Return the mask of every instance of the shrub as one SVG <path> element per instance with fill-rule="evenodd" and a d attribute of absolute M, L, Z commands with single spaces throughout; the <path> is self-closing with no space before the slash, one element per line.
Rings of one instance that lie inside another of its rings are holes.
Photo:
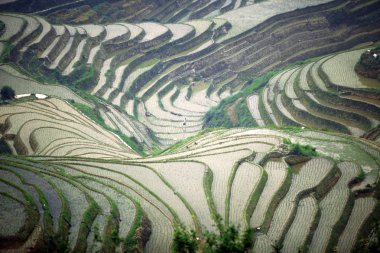
<path fill-rule="evenodd" d="M 250 227 L 242 231 L 237 227 L 233 225 L 229 226 L 225 226 L 220 216 L 216 216 L 218 232 L 217 233 L 208 231 L 204 232 L 201 240 L 196 237 L 195 231 L 191 230 L 189 231 L 182 225 L 178 226 L 175 231 L 173 245 L 174 252 L 182 252 L 186 253 L 195 252 L 199 249 L 201 250 L 196 252 L 216 253 L 242 253 L 247 252 L 253 247 L 253 234 L 254 230 Z"/>
<path fill-rule="evenodd" d="M 296 143 L 298 144 L 293 144 L 291 145 L 291 149 L 292 153 L 296 155 L 311 156 L 317 156 L 317 154 L 316 149 L 309 145 L 303 145 Z"/>
<path fill-rule="evenodd" d="M 310 145 L 304 145 L 297 143 L 292 143 L 290 139 L 285 138 L 283 141 L 284 144 L 288 145 L 290 152 L 290 154 L 294 155 L 309 156 L 318 156 L 318 153 L 317 153 L 315 148 Z"/>
<path fill-rule="evenodd" d="M 13 99 L 15 96 L 15 92 L 12 88 L 8 86 L 4 86 L 1 90 L 0 92 L 1 98 L 2 100 L 6 100 Z"/>
<path fill-rule="evenodd" d="M 365 171 L 364 173 L 363 169 L 361 169 L 358 174 L 357 176 L 358 180 L 363 181 L 365 178 Z"/>
<path fill-rule="evenodd" d="M 174 233 L 173 246 L 173 250 L 174 252 L 183 253 L 195 253 L 199 246 L 198 243 L 195 231 L 193 230 L 188 231 L 183 225 L 178 225 L 180 226 L 177 226 Z"/>
<path fill-rule="evenodd" d="M 199 74 L 195 74 L 193 78 L 193 81 L 197 82 L 201 80 L 202 78 L 203 77 Z"/>

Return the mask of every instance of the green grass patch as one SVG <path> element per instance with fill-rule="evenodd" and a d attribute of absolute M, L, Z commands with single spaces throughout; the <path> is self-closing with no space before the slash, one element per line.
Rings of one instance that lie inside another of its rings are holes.
<path fill-rule="evenodd" d="M 213 219 L 213 220 L 217 221 L 217 215 L 218 217 L 214 200 L 212 196 L 212 192 L 213 174 L 211 170 L 212 169 L 207 168 L 207 170 L 205 170 L 205 172 L 203 180 L 203 185 L 206 197 L 211 216 Z"/>
<path fill-rule="evenodd" d="M 14 47 L 14 45 L 13 45 L 8 41 L 4 43 L 4 46 L 2 54 L 0 56 L 0 63 L 4 63 L 4 62 L 8 61 L 9 57 L 11 52 Z"/>
<path fill-rule="evenodd" d="M 289 146 L 290 153 L 293 155 L 308 156 L 314 157 L 319 155 L 317 153 L 315 148 L 310 145 L 304 145 L 297 143 L 293 143 L 289 140 L 291 139 L 283 139 L 283 143 Z"/>
<path fill-rule="evenodd" d="M 251 194 L 249 201 L 246 208 L 246 220 L 247 224 L 250 224 L 250 220 L 252 215 L 253 214 L 258 202 L 265 187 L 266 183 L 268 179 L 268 175 L 266 171 L 263 168 L 262 173 L 262 175 L 259 182 L 257 186 Z"/>
<path fill-rule="evenodd" d="M 97 215 L 101 212 L 101 208 L 99 206 L 94 200 L 89 198 L 90 205 L 83 215 L 83 218 L 81 222 L 81 226 L 80 226 L 77 240 L 77 244 L 75 246 L 73 250 L 73 252 L 84 252 L 86 251 L 87 243 L 87 239 L 86 239 L 88 235 L 91 231 L 91 227 Z"/>
<path fill-rule="evenodd" d="M 212 128 L 219 127 L 231 128 L 234 127 L 251 127 L 256 125 L 252 117 L 246 104 L 246 98 L 254 92 L 257 91 L 268 83 L 269 80 L 283 69 L 278 69 L 273 71 L 268 72 L 256 78 L 247 85 L 240 91 L 234 95 L 224 99 L 217 106 L 210 109 L 206 114 L 204 118 L 204 127 Z M 234 124 L 228 115 L 228 108 L 232 106 L 237 99 L 241 99 L 241 101 L 237 107 L 236 112 L 238 116 L 238 122 Z"/>
<path fill-rule="evenodd" d="M 95 77 L 96 71 L 95 72 L 95 67 L 92 65 L 89 67 L 85 65 L 80 65 L 74 70 L 79 74 L 77 74 L 75 79 L 72 84 L 76 87 L 79 88 L 87 90 L 91 87 Z"/>
<path fill-rule="evenodd" d="M 241 127 L 251 127 L 256 126 L 256 124 L 249 110 L 248 106 L 246 102 L 246 99 L 242 99 L 236 108 L 238 116 L 238 126 Z"/>

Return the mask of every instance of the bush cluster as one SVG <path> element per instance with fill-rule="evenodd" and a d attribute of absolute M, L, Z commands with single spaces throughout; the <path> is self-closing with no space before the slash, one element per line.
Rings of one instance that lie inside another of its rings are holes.
<path fill-rule="evenodd" d="M 217 224 L 218 232 L 214 232 L 206 231 L 201 237 L 197 237 L 195 230 L 188 230 L 182 225 L 177 226 L 175 230 L 173 242 L 173 251 L 179 253 L 193 253 L 197 252 L 214 253 L 243 253 L 248 252 L 253 246 L 253 235 L 254 231 L 253 228 L 249 227 L 244 230 L 240 230 L 240 228 L 233 225 L 229 226 L 225 226 L 220 216 L 217 216 Z"/>
<path fill-rule="evenodd" d="M 318 154 L 315 148 L 310 145 L 304 145 L 297 143 L 293 143 L 288 139 L 284 139 L 283 142 L 284 144 L 288 145 L 290 152 L 290 154 L 295 155 L 306 156 L 310 156 L 314 157 L 319 155 Z"/>

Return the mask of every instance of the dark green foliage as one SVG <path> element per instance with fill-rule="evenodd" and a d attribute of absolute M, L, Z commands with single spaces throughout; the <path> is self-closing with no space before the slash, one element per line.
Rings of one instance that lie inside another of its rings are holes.
<path fill-rule="evenodd" d="M 193 78 L 193 81 L 197 82 L 201 80 L 202 78 L 203 77 L 199 74 L 195 74 Z"/>
<path fill-rule="evenodd" d="M 228 107 L 232 105 L 236 100 L 236 96 L 232 96 L 222 100 L 218 106 L 214 107 L 213 107 L 208 111 L 204 117 L 204 128 L 209 128 L 222 127 L 229 128 L 233 127 L 233 124 L 227 114 Z"/>
<path fill-rule="evenodd" d="M 85 65 L 79 65 L 76 69 L 76 73 L 80 73 L 81 74 L 77 74 L 74 81 L 73 80 L 73 85 L 78 88 L 82 89 L 87 90 L 92 87 L 92 84 L 94 80 L 95 74 L 95 69 L 93 65 L 92 65 L 89 67 Z"/>
<path fill-rule="evenodd" d="M 278 69 L 276 70 L 267 72 L 267 73 L 256 78 L 246 87 L 242 90 L 242 92 L 244 95 L 244 97 L 247 97 L 259 89 L 267 84 L 270 79 L 282 70 L 283 69 Z"/>
<path fill-rule="evenodd" d="M 312 157 L 318 156 L 318 153 L 317 153 L 315 148 L 309 145 L 304 145 L 297 143 L 292 143 L 289 139 L 285 139 L 284 138 L 283 143 L 289 146 L 290 154 L 294 155 L 307 156 L 314 156 Z"/>
<path fill-rule="evenodd" d="M 368 244 L 364 239 L 364 243 L 367 243 L 367 244 L 362 245 L 362 247 L 359 247 L 359 250 L 354 252 L 366 253 L 379 252 L 380 252 L 380 228 L 379 221 L 377 221 L 373 232 L 374 233 L 374 237 L 368 242 Z M 363 241 L 359 241 L 362 243 L 363 243 Z"/>
<path fill-rule="evenodd" d="M 309 145 L 303 145 L 296 143 L 298 144 L 292 144 L 291 149 L 292 153 L 295 155 L 312 156 L 317 156 L 317 154 L 316 149 Z"/>
<path fill-rule="evenodd" d="M 253 229 L 249 228 L 243 231 L 244 232 L 239 231 L 239 228 L 233 225 L 228 227 L 223 227 L 223 229 L 220 233 L 220 235 L 210 232 L 206 232 L 205 236 L 206 238 L 206 244 L 204 252 L 211 253 L 241 253 L 248 252 L 248 250 L 252 248 L 253 244 Z"/>
<path fill-rule="evenodd" d="M 5 24 L 1 21 L 0 22 L 0 34 L 3 33 L 5 28 Z"/>
<path fill-rule="evenodd" d="M 94 240 L 100 242 L 102 241 L 101 238 L 99 230 L 99 227 L 97 223 L 94 227 Z"/>
<path fill-rule="evenodd" d="M 234 95 L 222 100 L 217 106 L 210 109 L 206 114 L 204 118 L 204 128 L 208 128 L 223 127 L 227 128 L 238 127 L 251 127 L 256 125 L 250 113 L 245 101 L 248 96 L 262 87 L 276 74 L 283 69 L 279 69 L 277 70 L 268 72 L 265 74 L 254 79 L 248 86 L 244 87 L 241 91 Z M 234 124 L 231 120 L 228 115 L 228 108 L 234 104 L 238 99 L 242 99 L 237 107 L 236 113 L 238 116 L 238 123 Z M 211 84 L 206 92 L 211 94 L 212 91 Z"/>
<path fill-rule="evenodd" d="M 364 230 L 362 234 L 359 238 L 355 248 L 352 252 L 359 253 L 369 253 L 380 252 L 380 195 L 380 185 L 378 182 L 375 187 L 374 197 L 378 200 L 376 206 L 367 222 L 363 225 L 362 230 Z"/>
<path fill-rule="evenodd" d="M 193 230 L 188 231 L 183 225 L 178 225 L 175 229 L 174 235 L 173 246 L 173 252 L 184 253 L 195 253 L 196 251 L 199 247 L 195 231 Z"/>
<path fill-rule="evenodd" d="M 4 47 L 3 51 L 0 56 L 0 63 L 3 63 L 7 61 L 13 48 L 14 48 L 14 45 L 12 44 L 8 41 L 4 43 Z"/>
<path fill-rule="evenodd" d="M 361 75 L 365 77 L 372 78 L 380 80 L 380 57 L 375 58 L 373 55 L 376 54 L 380 56 L 380 47 L 377 47 L 369 51 L 364 52 L 361 56 L 359 61 L 358 62 L 355 66 L 355 71 Z"/>
<path fill-rule="evenodd" d="M 296 143 L 298 144 L 292 144 L 291 147 L 291 152 L 295 155 L 312 156 L 317 156 L 317 154 L 316 149 L 309 145 L 303 145 Z"/>
<path fill-rule="evenodd" d="M 97 215 L 101 212 L 101 208 L 99 206 L 95 201 L 96 200 L 90 199 L 90 204 L 88 208 L 83 215 L 80 228 L 79 227 L 78 239 L 76 245 L 73 250 L 73 252 L 84 252 L 87 246 L 87 241 L 86 239 L 89 234 L 91 231 L 91 227 Z"/>
<path fill-rule="evenodd" d="M 255 123 L 250 112 L 245 99 L 242 99 L 237 107 L 236 113 L 238 114 L 238 126 L 241 127 L 251 127 L 255 126 Z"/>
<path fill-rule="evenodd" d="M 5 86 L 1 89 L 0 93 L 2 101 L 3 100 L 9 100 L 14 98 L 15 96 L 15 91 L 9 86 Z"/>
<path fill-rule="evenodd" d="M 224 110 L 220 108 L 218 107 L 213 108 L 209 111 L 206 114 L 204 118 L 204 128 L 211 128 L 220 127 L 231 128 L 234 126 L 233 125 L 230 119 Z"/>
<path fill-rule="evenodd" d="M 217 219 L 219 234 L 213 232 L 205 231 L 205 243 L 204 252 L 209 253 L 241 253 L 248 252 L 252 248 L 253 244 L 253 235 L 254 231 L 253 228 L 248 228 L 241 232 L 239 228 L 233 225 L 229 226 L 224 226 L 220 217 Z"/>
<path fill-rule="evenodd" d="M 3 138 L 0 138 L 0 154 L 12 154 L 12 151 L 11 150 Z"/>
<path fill-rule="evenodd" d="M 199 248 L 201 250 L 197 252 L 214 253 L 242 253 L 247 252 L 253 247 L 253 235 L 254 231 L 252 228 L 248 228 L 243 231 L 240 230 L 240 228 L 233 225 L 229 226 L 225 226 L 220 216 L 216 216 L 216 221 L 218 229 L 217 233 L 208 231 L 204 232 L 203 239 L 197 240 L 196 233 L 192 230 L 188 231 L 183 225 L 177 227 L 174 235 L 173 250 L 175 252 L 187 253 L 194 252 Z"/>
<path fill-rule="evenodd" d="M 357 178 L 359 179 L 357 180 L 363 181 L 365 178 L 365 171 L 364 173 L 363 169 L 361 169 L 358 174 Z"/>
<path fill-rule="evenodd" d="M 238 121 L 237 123 L 233 123 L 230 118 L 228 114 L 228 110 L 233 104 L 236 100 L 236 96 L 232 96 L 232 97 L 222 100 L 219 105 L 210 109 L 206 114 L 204 118 L 204 127 L 214 128 L 219 127 L 229 128 L 236 127 L 251 127 L 256 125 L 249 110 L 245 99 L 241 99 L 238 103 L 239 103 L 236 108 L 236 112 Z"/>

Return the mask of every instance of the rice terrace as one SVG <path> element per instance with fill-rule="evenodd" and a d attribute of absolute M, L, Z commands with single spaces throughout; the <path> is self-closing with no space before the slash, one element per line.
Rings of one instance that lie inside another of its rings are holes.
<path fill-rule="evenodd" d="M 380 0 L 0 0 L 0 252 L 96 252 L 267 253 L 380 252 Z"/>

